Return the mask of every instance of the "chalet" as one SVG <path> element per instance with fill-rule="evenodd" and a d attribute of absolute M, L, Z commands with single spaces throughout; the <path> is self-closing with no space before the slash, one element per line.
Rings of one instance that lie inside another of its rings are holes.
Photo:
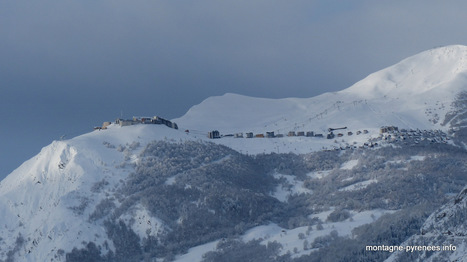
<path fill-rule="evenodd" d="M 273 131 L 271 132 L 266 132 L 266 137 L 269 138 L 274 138 L 275 136 L 274 132 Z"/>
<path fill-rule="evenodd" d="M 243 133 L 236 133 L 234 137 L 237 138 L 243 138 Z"/>
<path fill-rule="evenodd" d="M 253 133 L 252 132 L 248 132 L 247 134 L 246 132 L 246 138 L 253 138 Z"/>
<path fill-rule="evenodd" d="M 208 138 L 213 139 L 215 139 L 220 138 L 220 134 L 219 131 L 215 130 L 214 130 L 210 132 L 208 132 Z"/>
<path fill-rule="evenodd" d="M 385 133 L 398 131 L 398 127 L 394 126 L 382 126 L 380 129 L 380 133 Z"/>
<path fill-rule="evenodd" d="M 278 138 L 281 138 L 285 136 L 282 134 L 276 134 L 277 139 Z"/>
<path fill-rule="evenodd" d="M 291 136 L 296 136 L 296 135 L 295 131 L 291 131 L 287 133 L 289 134 L 286 136 L 293 137 Z"/>
<path fill-rule="evenodd" d="M 298 133 L 297 131 L 297 136 L 305 136 L 305 132 L 301 131 L 299 131 Z"/>
<path fill-rule="evenodd" d="M 265 137 L 264 134 L 256 134 L 255 137 L 258 138 L 264 138 Z"/>
<path fill-rule="evenodd" d="M 314 132 L 313 131 L 309 131 L 307 132 L 306 133 L 306 137 L 313 137 L 314 136 Z"/>

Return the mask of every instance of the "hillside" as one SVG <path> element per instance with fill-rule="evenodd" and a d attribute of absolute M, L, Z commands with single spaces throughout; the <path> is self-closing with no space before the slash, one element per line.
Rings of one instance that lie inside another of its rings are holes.
<path fill-rule="evenodd" d="M 166 128 L 151 129 L 146 126 L 139 126 L 122 131 L 110 128 L 104 132 L 97 131 L 65 141 L 55 141 L 50 145 L 42 149 L 38 155 L 23 164 L 0 183 L 0 203 L 2 227 L 1 253 L 5 256 L 15 243 L 15 239 L 24 239 L 25 243 L 18 252 L 23 261 L 51 261 L 59 250 L 66 250 L 70 247 L 81 245 L 81 241 L 88 241 L 90 237 L 99 244 L 104 244 L 102 238 L 98 237 L 106 234 L 102 225 L 95 225 L 88 222 L 87 218 L 92 210 L 88 207 L 98 204 L 98 199 L 114 189 L 121 179 L 125 178 L 131 170 L 125 166 L 133 164 L 135 151 L 143 145 L 155 139 L 164 139 L 164 135 L 174 139 L 178 136 Z M 106 192 L 99 193 L 95 190 L 102 186 L 107 186 Z"/>
<path fill-rule="evenodd" d="M 233 94 L 226 94 L 222 96 L 208 98 L 200 104 L 192 107 L 184 116 L 174 120 L 186 129 L 190 129 L 208 131 L 217 129 L 223 133 L 275 131 L 279 133 L 285 133 L 289 131 L 308 130 L 324 133 L 330 127 L 337 127 L 346 126 L 351 130 L 379 128 L 384 125 L 394 125 L 402 128 L 439 129 L 447 130 L 448 126 L 442 124 L 446 114 L 453 109 L 451 105 L 458 93 L 465 90 L 467 67 L 467 46 L 448 46 L 426 51 L 406 59 L 395 65 L 372 74 L 350 87 L 339 92 L 327 93 L 311 98 L 297 98 L 275 99 L 254 98 Z"/>
<path fill-rule="evenodd" d="M 419 252 L 395 252 L 387 261 L 463 261 L 467 254 L 467 248 L 466 244 L 467 236 L 467 226 L 465 218 L 467 213 L 465 196 L 467 192 L 466 187 L 459 193 L 454 198 L 430 215 L 417 233 L 412 236 L 401 245 L 406 246 L 429 246 L 437 248 L 438 252 L 428 251 L 424 250 Z"/>
<path fill-rule="evenodd" d="M 448 231 L 455 234 L 464 227 L 456 214 L 463 215 L 463 193 L 454 198 L 467 184 L 467 168 L 465 164 L 466 70 L 465 62 L 467 46 L 449 46 L 423 52 L 373 74 L 345 90 L 310 98 L 264 99 L 231 94 L 210 98 L 191 108 L 183 117 L 172 120 L 179 125 L 179 130 L 156 124 L 143 124 L 124 126 L 113 123 L 106 129 L 98 130 L 67 140 L 53 142 L 36 156 L 25 162 L 0 183 L 0 261 L 352 261 L 381 261 L 391 256 L 389 252 L 365 252 L 366 244 L 393 245 L 428 242 Z M 224 135 L 249 132 L 264 134 L 271 131 L 285 136 L 272 138 L 238 138 Z M 322 133 L 324 137 L 286 136 L 290 131 Z M 455 235 L 459 250 L 454 256 L 461 257 L 465 253 L 461 247 L 464 235 Z M 207 139 L 207 132 L 218 129 L 224 137 L 217 139 Z M 334 139 L 326 139 L 328 128 L 345 127 L 345 130 L 336 130 Z M 396 126 L 400 129 L 380 134 L 380 126 Z M 422 258 L 426 254 L 418 253 L 413 258 Z M 439 215 L 443 213 L 455 215 L 444 218 Z M 390 259 L 399 260 L 394 254 Z"/>

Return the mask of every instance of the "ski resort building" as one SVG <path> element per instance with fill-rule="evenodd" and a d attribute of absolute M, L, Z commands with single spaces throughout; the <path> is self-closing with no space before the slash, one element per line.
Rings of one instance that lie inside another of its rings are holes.
<path fill-rule="evenodd" d="M 215 139 L 220 138 L 220 132 L 218 130 L 214 130 L 210 132 L 208 132 L 208 137 L 211 139 Z"/>
<path fill-rule="evenodd" d="M 126 126 L 128 126 L 133 125 L 138 123 L 134 123 L 133 120 L 117 119 L 116 122 L 116 124 L 120 125 L 121 127 Z"/>
<path fill-rule="evenodd" d="M 236 133 L 234 137 L 237 138 L 243 138 L 243 133 Z"/>
<path fill-rule="evenodd" d="M 116 119 L 115 123 L 121 126 L 127 126 L 139 124 L 153 124 L 166 125 L 166 126 L 174 129 L 178 129 L 178 125 L 177 124 L 163 118 L 157 116 L 151 117 L 136 117 L 134 116 L 132 120 L 124 119 Z M 110 122 L 104 122 L 105 123 L 103 124 L 108 123 Z"/>
<path fill-rule="evenodd" d="M 394 126 L 383 126 L 380 128 L 380 132 L 381 134 L 391 132 L 398 131 L 398 127 Z"/>

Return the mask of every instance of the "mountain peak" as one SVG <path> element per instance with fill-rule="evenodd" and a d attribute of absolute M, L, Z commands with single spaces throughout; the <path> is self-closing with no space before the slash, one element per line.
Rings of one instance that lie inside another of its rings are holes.
<path fill-rule="evenodd" d="M 431 49 L 420 53 L 405 59 L 394 65 L 374 73 L 341 92 L 345 94 L 353 94 L 367 99 L 371 99 L 383 97 L 405 97 L 413 95 L 419 95 L 428 92 L 449 92 L 458 91 L 458 86 L 452 84 L 458 76 L 467 73 L 467 46 L 457 45 L 448 46 Z M 444 91 L 436 90 L 438 89 L 445 89 Z"/>
<path fill-rule="evenodd" d="M 256 98 L 228 93 L 222 96 L 210 97 L 198 105 L 194 106 L 183 116 L 175 121 L 185 128 L 207 131 L 216 130 L 223 132 L 261 132 L 272 131 L 283 133 L 290 131 L 312 130 L 325 133 L 329 127 L 340 126 L 346 126 L 356 129 L 362 129 L 377 128 L 384 125 L 393 125 L 406 128 L 415 128 L 426 129 L 437 128 L 446 129 L 441 125 L 446 114 L 453 110 L 452 103 L 460 92 L 464 91 L 467 81 L 467 47 L 460 45 L 452 45 L 425 51 L 405 59 L 394 65 L 374 73 L 344 90 L 333 93 L 326 93 L 316 97 L 308 98 L 292 98 L 276 99 Z"/>

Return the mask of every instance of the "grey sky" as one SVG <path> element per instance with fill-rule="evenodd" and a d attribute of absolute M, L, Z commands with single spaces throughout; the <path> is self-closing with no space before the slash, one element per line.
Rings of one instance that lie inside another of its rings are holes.
<path fill-rule="evenodd" d="M 426 49 L 449 44 L 467 44 L 465 29 L 467 1 L 366 1 L 362 0 L 278 1 L 160 1 L 86 0 L 74 1 L 45 0 L 41 1 L 0 1 L 0 140 L 0 179 L 52 141 L 65 134 L 70 138 L 88 131 L 105 120 L 114 120 L 122 111 L 124 116 L 157 114 L 169 118 L 181 116 L 192 106 L 211 96 L 230 92 L 253 96 L 277 98 L 288 97 L 310 97 L 326 92 L 344 89 L 367 75 Z"/>

